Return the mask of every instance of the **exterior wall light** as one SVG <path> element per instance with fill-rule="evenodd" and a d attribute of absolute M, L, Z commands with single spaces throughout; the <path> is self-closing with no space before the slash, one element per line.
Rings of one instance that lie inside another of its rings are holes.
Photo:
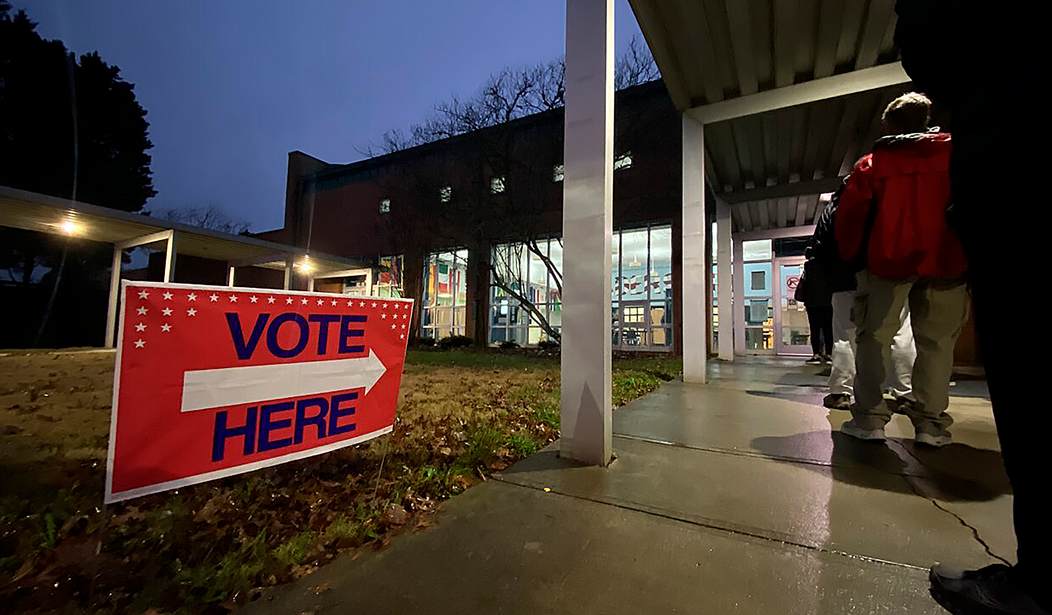
<path fill-rule="evenodd" d="M 83 231 L 83 226 L 71 218 L 67 218 L 61 222 L 54 225 L 58 231 L 67 236 L 75 236 L 80 235 Z"/>

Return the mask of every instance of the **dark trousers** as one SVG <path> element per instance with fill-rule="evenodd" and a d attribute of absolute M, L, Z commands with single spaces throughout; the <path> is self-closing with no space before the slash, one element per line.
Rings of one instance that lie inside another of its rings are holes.
<path fill-rule="evenodd" d="M 813 355 L 831 356 L 833 345 L 833 334 L 832 330 L 833 308 L 829 306 L 816 306 L 812 307 L 806 306 L 806 310 L 810 328 L 810 337 Z"/>
<path fill-rule="evenodd" d="M 969 155 L 955 161 L 953 177 L 956 204 L 953 218 L 969 259 L 969 273 L 978 342 L 985 369 L 1005 468 L 1014 493 L 1014 525 L 1018 546 L 1018 572 L 1046 608 L 1052 603 L 1048 582 L 1052 579 L 1052 500 L 1048 497 L 1049 477 L 1048 439 L 1052 431 L 1052 413 L 1048 408 L 1047 367 L 1034 348 L 1035 329 L 1020 326 L 1021 322 L 1032 322 L 1030 313 L 1021 312 L 1018 292 L 1031 284 L 1033 270 L 1026 264 L 1044 262 L 1048 258 L 1038 249 L 1043 231 L 1014 217 L 994 213 L 999 203 L 1034 203 L 1038 193 L 1031 182 L 1001 182 L 999 172 L 1010 170 L 997 158 L 1006 151 L 1022 151 L 1003 146 L 961 149 Z"/>
<path fill-rule="evenodd" d="M 1049 504 L 1047 450 L 1052 421 L 1047 402 L 1047 391 L 1038 370 L 1039 360 L 1030 344 L 1034 340 L 1020 331 L 1018 304 L 1009 299 L 1022 287 L 1013 284 L 1013 278 L 983 262 L 994 251 L 987 247 L 975 258 L 971 277 L 977 336 L 985 367 L 1004 464 L 1014 491 L 1014 523 L 1018 546 L 1019 570 L 1035 590 L 1048 594 L 1047 583 L 1052 576 L 1052 508 Z M 1005 249 L 1005 254 L 995 259 L 1005 267 L 1019 267 L 1022 260 L 1010 263 L 1010 252 Z"/>

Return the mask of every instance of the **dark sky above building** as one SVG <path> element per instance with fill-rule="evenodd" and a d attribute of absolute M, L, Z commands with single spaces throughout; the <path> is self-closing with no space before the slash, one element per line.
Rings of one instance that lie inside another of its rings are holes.
<path fill-rule="evenodd" d="M 519 66 L 554 59 L 564 53 L 565 6 L 563 0 L 384 0 L 309 0 L 302 2 L 267 0 L 148 2 L 136 0 L 11 0 L 16 8 L 25 8 L 44 37 L 61 39 L 75 53 L 97 50 L 105 60 L 120 67 L 123 77 L 132 83 L 151 124 L 154 181 L 158 194 L 146 206 L 154 211 L 214 204 L 257 231 L 282 225 L 287 151 L 298 149 L 330 162 L 351 162 L 364 156 L 358 151 L 392 128 L 403 128 L 428 116 L 433 106 L 453 94 L 471 95 L 491 73 L 507 66 Z M 616 41 L 619 52 L 640 32 L 626 0 L 616 0 Z"/>

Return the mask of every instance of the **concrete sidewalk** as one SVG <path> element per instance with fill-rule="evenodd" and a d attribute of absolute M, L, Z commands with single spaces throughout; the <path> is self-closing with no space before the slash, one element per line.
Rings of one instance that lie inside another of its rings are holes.
<path fill-rule="evenodd" d="M 1011 496 L 1001 467 L 989 406 L 980 383 L 962 383 L 953 390 L 956 444 L 939 451 L 918 450 L 911 444 L 912 428 L 898 416 L 888 430 L 893 439 L 886 445 L 859 443 L 835 432 L 847 415 L 820 408 L 822 379 L 814 369 L 792 362 L 715 364 L 712 384 L 703 387 L 672 383 L 614 413 L 616 462 L 607 469 L 569 465 L 547 449 L 446 503 L 432 529 L 397 538 L 388 549 L 339 559 L 310 576 L 270 592 L 246 609 L 251 613 L 356 612 L 379 613 L 941 613 L 927 594 L 926 567 L 936 560 L 978 567 L 1015 554 L 1010 525 Z"/>

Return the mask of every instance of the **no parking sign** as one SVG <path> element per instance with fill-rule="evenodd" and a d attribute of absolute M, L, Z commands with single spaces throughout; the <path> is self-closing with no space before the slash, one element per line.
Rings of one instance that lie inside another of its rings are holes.
<path fill-rule="evenodd" d="M 109 503 L 228 476 L 327 452 L 374 438 L 392 431 L 405 353 L 412 322 L 413 300 L 356 297 L 319 293 L 123 281 L 105 497 Z"/>

